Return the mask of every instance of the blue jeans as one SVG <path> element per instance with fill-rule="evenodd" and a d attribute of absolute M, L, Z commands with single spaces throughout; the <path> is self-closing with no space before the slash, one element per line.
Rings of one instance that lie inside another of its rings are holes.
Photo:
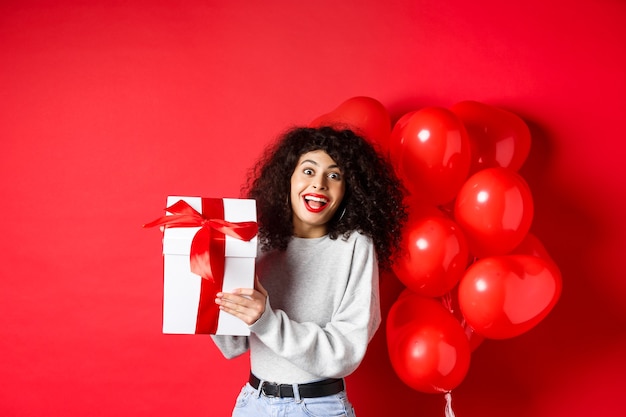
<path fill-rule="evenodd" d="M 245 383 L 236 401 L 236 403 L 231 417 L 261 417 L 265 416 L 272 417 L 355 417 L 354 411 L 352 406 L 348 399 L 345 391 L 332 395 L 316 398 L 300 398 L 295 384 L 294 387 L 294 398 L 267 397 L 257 389 L 253 388 L 249 383 Z"/>

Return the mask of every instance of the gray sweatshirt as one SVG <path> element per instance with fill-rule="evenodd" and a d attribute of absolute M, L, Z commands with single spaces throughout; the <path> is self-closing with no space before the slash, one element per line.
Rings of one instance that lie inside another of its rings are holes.
<path fill-rule="evenodd" d="M 269 294 L 265 312 L 250 328 L 251 336 L 211 336 L 226 358 L 238 356 L 250 349 L 251 371 L 258 377 L 264 380 L 281 383 L 304 383 L 326 378 L 342 378 L 353 372 L 363 359 L 368 344 L 380 324 L 380 314 L 377 261 L 374 246 L 369 238 L 355 231 L 346 242 L 340 237 L 334 241 L 326 236 L 319 238 L 293 238 L 286 251 L 273 251 L 260 254 L 257 260 L 257 275 Z"/>

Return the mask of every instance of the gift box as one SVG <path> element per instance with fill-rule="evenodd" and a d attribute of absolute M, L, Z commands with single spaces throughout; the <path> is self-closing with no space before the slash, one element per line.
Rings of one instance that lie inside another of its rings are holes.
<path fill-rule="evenodd" d="M 164 291 L 163 302 L 163 334 L 194 334 L 249 335 L 249 329 L 243 321 L 230 314 L 222 312 L 214 302 L 217 291 L 230 292 L 236 288 L 253 288 L 255 276 L 255 259 L 257 251 L 256 201 L 249 199 L 209 198 L 178 196 L 168 196 L 167 201 L 166 215 L 144 226 L 163 226 Z"/>

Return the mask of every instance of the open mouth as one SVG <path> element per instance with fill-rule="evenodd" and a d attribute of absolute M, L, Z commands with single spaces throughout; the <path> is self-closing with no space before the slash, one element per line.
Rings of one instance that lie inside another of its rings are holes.
<path fill-rule="evenodd" d="M 305 205 L 308 211 L 315 212 L 320 212 L 325 208 L 329 201 L 325 196 L 321 195 L 308 194 L 303 197 Z"/>

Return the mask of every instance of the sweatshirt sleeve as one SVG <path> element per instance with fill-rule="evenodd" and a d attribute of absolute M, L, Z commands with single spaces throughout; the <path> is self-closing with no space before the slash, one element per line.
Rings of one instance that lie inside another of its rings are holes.
<path fill-rule="evenodd" d="M 247 351 L 249 347 L 248 340 L 248 336 L 238 336 L 216 335 L 211 335 L 211 337 L 218 348 L 226 359 L 231 359 L 241 355 Z"/>
<path fill-rule="evenodd" d="M 373 246 L 369 240 L 361 239 L 356 243 L 352 259 L 348 283 L 340 304 L 335 310 L 330 321 L 323 326 L 310 322 L 296 322 L 290 319 L 284 311 L 278 309 L 272 310 L 269 297 L 265 313 L 257 322 L 250 326 L 251 330 L 261 342 L 278 355 L 286 359 L 302 370 L 324 378 L 343 377 L 353 372 L 363 359 L 368 344 L 381 322 L 378 286 L 378 267 Z"/>

